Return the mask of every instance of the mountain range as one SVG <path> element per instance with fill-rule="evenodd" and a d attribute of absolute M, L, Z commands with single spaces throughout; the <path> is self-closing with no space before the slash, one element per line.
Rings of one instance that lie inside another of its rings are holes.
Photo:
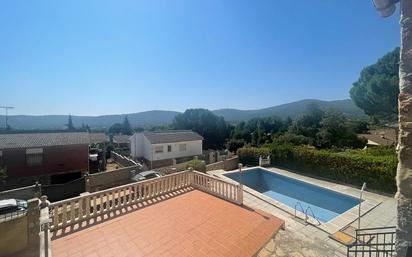
<path fill-rule="evenodd" d="M 331 109 L 336 109 L 342 111 L 348 118 L 364 119 L 366 116 L 363 111 L 356 106 L 351 99 L 342 100 L 326 101 L 311 99 L 307 99 L 298 101 L 266 108 L 253 110 L 224 109 L 212 110 L 216 115 L 224 117 L 228 121 L 233 123 L 254 118 L 258 118 L 273 116 L 277 116 L 283 118 L 291 117 L 293 119 L 303 112 L 304 112 L 308 104 L 317 104 L 322 110 Z M 92 128 L 107 128 L 114 124 L 123 122 L 125 115 L 127 116 L 132 126 L 139 126 L 143 127 L 169 124 L 179 112 L 159 110 L 127 114 L 93 116 L 72 116 L 74 125 L 78 127 L 83 124 L 87 124 Z M 8 119 L 10 126 L 16 129 L 22 129 L 26 130 L 37 129 L 63 129 L 68 120 L 68 115 L 11 115 Z M 5 117 L 0 115 L 0 126 L 4 128 Z"/>

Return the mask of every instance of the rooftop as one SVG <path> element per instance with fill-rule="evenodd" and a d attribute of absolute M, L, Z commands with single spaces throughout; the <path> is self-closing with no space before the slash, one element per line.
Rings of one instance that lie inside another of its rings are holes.
<path fill-rule="evenodd" d="M 148 132 L 150 131 L 143 132 L 144 136 L 148 139 L 150 143 L 155 144 L 168 143 L 179 142 L 194 141 L 203 140 L 203 137 L 197 133 L 189 130 L 183 130 L 179 131 L 170 131 Z"/>
<path fill-rule="evenodd" d="M 103 143 L 108 141 L 108 138 L 106 134 L 104 133 L 90 133 L 89 135 L 90 139 L 90 143 Z"/>
<path fill-rule="evenodd" d="M 64 145 L 79 145 L 84 144 L 88 145 L 90 142 L 89 133 L 85 132 L 63 132 L 61 133 L 38 133 L 16 134 L 0 134 L 0 149 L 30 148 L 31 147 L 42 147 Z"/>
<path fill-rule="evenodd" d="M 129 141 L 130 136 L 128 135 L 114 135 L 113 138 L 113 142 L 116 143 L 120 143 L 118 144 L 124 143 L 128 143 Z"/>
<path fill-rule="evenodd" d="M 244 256 L 252 256 L 283 226 L 283 221 L 267 213 L 246 207 L 239 206 L 198 190 L 192 190 L 126 214 L 56 239 L 52 241 L 52 253 L 54 257 L 77 256 L 89 257 L 96 256 L 218 256 L 222 257 L 229 256 L 237 257 Z"/>

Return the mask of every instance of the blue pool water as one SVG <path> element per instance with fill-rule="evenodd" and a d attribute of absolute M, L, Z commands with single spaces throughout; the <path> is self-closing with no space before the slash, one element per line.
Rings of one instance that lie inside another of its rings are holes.
<path fill-rule="evenodd" d="M 297 202 L 300 202 L 305 211 L 309 205 L 316 217 L 323 223 L 332 219 L 355 206 L 359 203 L 359 199 L 314 185 L 268 171 L 261 168 L 255 168 L 242 171 L 242 181 L 244 185 L 278 201 L 294 209 Z M 239 172 L 224 174 L 225 176 L 238 182 L 240 182 L 240 176 Z M 307 214 L 312 216 L 310 213 Z"/>

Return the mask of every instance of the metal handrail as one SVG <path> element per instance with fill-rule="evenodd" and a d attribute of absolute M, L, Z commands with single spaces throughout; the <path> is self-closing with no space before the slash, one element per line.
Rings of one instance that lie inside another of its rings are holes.
<path fill-rule="evenodd" d="M 308 212 L 310 209 L 313 218 L 315 218 L 318 223 L 318 225 L 321 225 L 321 223 L 314 213 L 311 207 L 309 205 L 306 209 L 305 213 L 306 221 L 306 223 L 309 218 Z"/>
<path fill-rule="evenodd" d="M 356 231 L 356 240 L 354 243 L 347 246 L 347 256 L 382 256 L 387 257 L 395 255 L 395 245 L 396 231 L 396 227 L 390 226 L 392 227 L 381 227 L 358 229 Z"/>
<path fill-rule="evenodd" d="M 306 215 L 303 207 L 299 201 L 297 201 L 295 205 L 294 212 L 294 216 L 297 217 L 298 217 L 297 214 L 297 208 L 299 205 L 301 209 L 303 214 L 305 214 L 305 223 L 306 221 Z"/>

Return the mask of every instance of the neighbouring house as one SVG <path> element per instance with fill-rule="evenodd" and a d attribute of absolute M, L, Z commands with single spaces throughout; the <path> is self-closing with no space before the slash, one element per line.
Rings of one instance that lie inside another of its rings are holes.
<path fill-rule="evenodd" d="M 367 146 L 394 146 L 396 143 L 396 133 L 395 129 L 383 129 L 379 130 L 372 130 L 367 134 L 358 134 L 358 136 L 363 137 L 367 139 Z"/>
<path fill-rule="evenodd" d="M 144 159 L 150 168 L 156 168 L 171 165 L 178 159 L 202 155 L 202 147 L 203 137 L 192 131 L 162 131 L 154 132 L 144 131 L 146 132 L 136 133 L 130 137 L 130 155 L 135 159 Z"/>
<path fill-rule="evenodd" d="M 130 135 L 114 135 L 113 138 L 113 146 L 116 148 L 126 149 L 130 149 L 130 139 L 129 141 Z"/>
<path fill-rule="evenodd" d="M 130 154 L 130 135 L 112 135 L 110 138 L 110 143 L 112 147 L 112 151 L 113 150 L 118 153 L 125 156 L 129 156 Z"/>
<path fill-rule="evenodd" d="M 72 179 L 78 178 L 88 170 L 88 156 L 90 140 L 89 133 L 83 132 L 63 132 L 59 133 L 38 133 L 16 134 L 0 134 L 0 165 L 6 168 L 7 176 L 7 187 L 13 188 L 15 183 L 18 186 L 31 185 L 35 181 L 39 181 L 44 184 L 59 183 Z"/>

